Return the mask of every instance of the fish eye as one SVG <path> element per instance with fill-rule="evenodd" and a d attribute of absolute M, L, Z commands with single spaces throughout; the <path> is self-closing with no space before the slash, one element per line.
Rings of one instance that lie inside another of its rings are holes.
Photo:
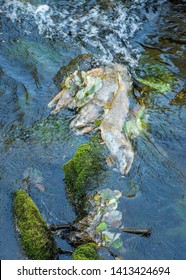
<path fill-rule="evenodd" d="M 122 145 L 118 148 L 121 149 L 126 149 L 128 147 L 126 145 Z"/>

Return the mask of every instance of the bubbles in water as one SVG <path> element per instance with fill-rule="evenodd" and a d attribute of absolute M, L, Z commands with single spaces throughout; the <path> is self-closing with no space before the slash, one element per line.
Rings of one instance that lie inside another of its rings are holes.
<path fill-rule="evenodd" d="M 147 0 L 137 0 L 131 1 L 130 5 L 122 2 L 123 1 L 109 1 L 109 6 L 105 8 L 105 6 L 101 5 L 101 1 L 91 2 L 93 1 L 80 1 L 74 5 L 73 1 L 61 1 L 58 3 L 53 4 L 50 1 L 50 6 L 46 4 L 36 6 L 29 3 L 21 2 L 17 0 L 10 0 L 3 5 L 2 9 L 6 15 L 8 17 L 14 22 L 19 23 L 19 27 L 24 29 L 27 35 L 34 30 L 33 26 L 37 27 L 39 34 L 48 38 L 58 38 L 64 43 L 75 43 L 81 46 L 82 50 L 94 54 L 102 63 L 108 63 L 118 58 L 127 63 L 132 67 L 134 67 L 138 61 L 139 55 L 138 50 L 132 46 L 131 40 L 143 24 L 144 18 L 144 10 Z M 31 31 L 26 29 L 31 28 Z"/>

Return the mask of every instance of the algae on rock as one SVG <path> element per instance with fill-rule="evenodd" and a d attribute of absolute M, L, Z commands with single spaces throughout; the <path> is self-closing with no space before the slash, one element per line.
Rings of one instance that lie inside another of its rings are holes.
<path fill-rule="evenodd" d="M 164 93 L 171 90 L 173 86 L 174 86 L 177 79 L 166 67 L 164 64 L 156 62 L 150 63 L 152 62 L 143 63 L 143 61 L 140 65 L 141 69 L 137 71 L 138 73 L 139 78 L 137 78 L 138 82 L 151 88 L 151 92 L 155 92 Z"/>
<path fill-rule="evenodd" d="M 53 236 L 51 232 L 32 199 L 30 198 L 24 190 L 17 190 L 14 194 L 14 212 L 16 220 L 16 225 L 19 231 L 21 240 L 22 246 L 25 252 L 29 259 L 36 260 L 41 260 L 54 259 L 57 253 L 57 249 L 55 241 Z"/>
<path fill-rule="evenodd" d="M 92 141 L 85 144 L 80 145 L 75 154 L 73 158 L 63 165 L 63 169 L 65 174 L 66 186 L 67 192 L 71 199 L 73 204 L 86 195 L 86 191 L 94 186 L 95 182 L 97 183 L 99 178 L 101 174 L 104 169 L 104 158 L 102 153 L 101 148 L 98 143 Z"/>
<path fill-rule="evenodd" d="M 78 246 L 72 256 L 73 260 L 97 260 L 101 259 L 99 257 L 96 248 L 97 250 L 97 245 L 94 243 L 88 243 Z"/>

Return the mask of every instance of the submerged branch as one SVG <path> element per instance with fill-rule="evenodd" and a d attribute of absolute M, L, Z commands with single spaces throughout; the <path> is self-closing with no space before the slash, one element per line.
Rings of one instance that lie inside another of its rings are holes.
<path fill-rule="evenodd" d="M 145 230 L 141 229 L 129 228 L 122 228 L 122 231 L 126 232 L 124 233 L 139 234 L 143 236 L 147 236 L 146 237 L 150 236 L 151 232 L 151 229 L 143 229 Z"/>
<path fill-rule="evenodd" d="M 72 230 L 76 230 L 76 227 L 72 224 L 56 224 L 58 225 L 53 224 L 51 225 L 50 226 L 51 231 L 55 232 L 56 231 L 64 229 L 69 229 L 71 231 Z"/>
<path fill-rule="evenodd" d="M 144 229 L 128 228 L 122 228 L 121 230 L 126 233 L 136 234 L 140 234 L 144 236 L 150 236 L 151 232 L 151 229 Z M 59 224 L 55 225 L 53 223 L 50 227 L 51 230 L 54 231 L 60 230 L 67 229 L 70 231 L 79 231 L 77 227 L 75 225 L 71 224 Z"/>

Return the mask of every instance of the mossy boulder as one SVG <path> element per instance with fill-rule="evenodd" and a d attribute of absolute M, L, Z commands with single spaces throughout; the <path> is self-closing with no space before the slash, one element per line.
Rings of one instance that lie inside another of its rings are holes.
<path fill-rule="evenodd" d="M 102 147 L 99 146 L 101 145 L 92 141 L 85 144 L 80 145 L 75 154 L 73 158 L 63 165 L 63 169 L 65 174 L 66 188 L 67 192 L 71 199 L 72 203 L 76 204 L 82 197 L 86 195 L 87 190 L 91 189 L 98 184 L 100 176 L 105 169 L 104 157 L 102 151 Z"/>
<path fill-rule="evenodd" d="M 97 245 L 94 243 L 88 243 L 78 246 L 72 256 L 73 260 L 98 260 L 100 259 L 97 252 Z"/>
<path fill-rule="evenodd" d="M 54 259 L 57 253 L 57 249 L 55 241 L 53 236 L 51 232 L 32 199 L 28 195 L 24 190 L 19 190 L 14 193 L 14 202 L 13 204 L 16 221 L 16 225 L 19 231 L 22 245 L 23 249 L 28 257 L 29 259 L 36 260 L 43 260 Z"/>

